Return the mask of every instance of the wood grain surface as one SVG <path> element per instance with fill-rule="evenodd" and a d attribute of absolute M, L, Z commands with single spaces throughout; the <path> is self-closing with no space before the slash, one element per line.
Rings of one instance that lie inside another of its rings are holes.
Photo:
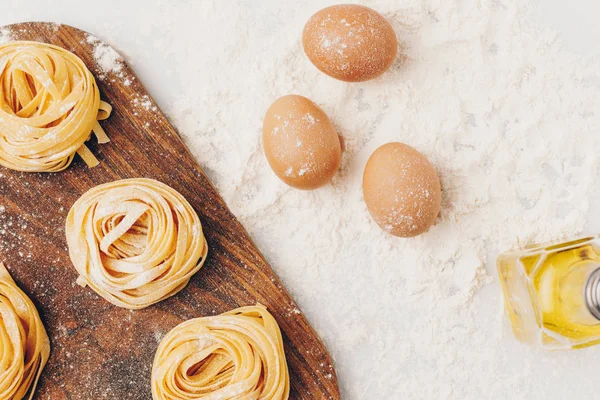
<path fill-rule="evenodd" d="M 235 218 L 173 128 L 128 66 L 123 64 L 121 70 L 105 73 L 94 60 L 94 48 L 104 43 L 89 41 L 87 33 L 72 27 L 49 23 L 31 22 L 4 27 L 12 40 L 30 40 L 50 43 L 66 48 L 80 57 L 96 77 L 102 98 L 113 106 L 113 114 L 102 124 L 112 141 L 99 147 L 93 139 L 87 144 L 102 164 L 90 170 L 78 157 L 67 171 L 53 174 L 31 174 L 15 172 L 0 167 L 0 256 L 19 285 L 36 304 L 50 336 L 52 347 L 51 358 L 43 373 L 35 399 L 151 399 L 150 375 L 153 358 L 159 341 L 173 327 L 186 319 L 217 314 L 237 307 L 262 302 L 276 318 L 283 333 L 290 372 L 292 399 L 340 399 L 335 371 L 326 349 L 239 222 Z M 77 275 L 68 257 L 63 223 L 68 211 L 78 197 L 93 186 L 119 179 L 132 177 L 145 177 L 157 179 L 173 187 L 185 196 L 201 217 L 210 249 L 207 263 L 192 279 L 186 288 L 173 297 L 140 311 L 130 311 L 111 305 L 88 288 L 82 288 L 75 284 Z"/>

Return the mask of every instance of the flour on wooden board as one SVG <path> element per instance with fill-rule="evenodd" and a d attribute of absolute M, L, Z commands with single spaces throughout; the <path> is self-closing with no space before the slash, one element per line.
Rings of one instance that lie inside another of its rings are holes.
<path fill-rule="evenodd" d="M 6 43 L 10 41 L 11 39 L 10 32 L 8 29 L 4 28 L 3 28 L 1 29 L 0 30 L 0 44 Z"/>
<path fill-rule="evenodd" d="M 94 59 L 97 64 L 101 69 L 103 74 L 113 73 L 118 76 L 122 76 L 121 72 L 123 67 L 122 58 L 112 47 L 102 42 L 96 37 L 88 33 L 87 40 L 88 43 L 94 45 L 93 53 Z"/>

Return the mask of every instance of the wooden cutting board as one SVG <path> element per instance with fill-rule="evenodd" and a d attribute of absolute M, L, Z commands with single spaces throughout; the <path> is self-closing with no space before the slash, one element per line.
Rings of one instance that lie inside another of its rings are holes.
<path fill-rule="evenodd" d="M 111 139 L 109 144 L 98 146 L 93 139 L 88 145 L 101 164 L 91 170 L 78 157 L 68 170 L 53 174 L 31 174 L 15 172 L 0 167 L 0 256 L 19 285 L 35 301 L 50 337 L 53 350 L 36 393 L 36 399 L 151 399 L 150 374 L 155 351 L 162 336 L 179 323 L 190 318 L 213 315 L 241 306 L 262 302 L 275 317 L 283 333 L 290 374 L 292 399 L 339 399 L 339 390 L 333 365 L 326 349 L 240 223 L 235 218 L 173 128 L 129 67 L 123 63 L 121 71 L 106 73 L 95 62 L 94 51 L 100 42 L 92 43 L 87 33 L 69 26 L 49 23 L 30 22 L 1 27 L 14 40 L 30 40 L 51 43 L 70 50 L 82 59 L 97 78 L 102 98 L 113 106 L 112 117 L 101 123 Z M 93 186 L 119 179 L 148 176 L 166 183 L 184 195 L 200 216 L 210 248 L 207 263 L 192 279 L 186 288 L 173 297 L 140 311 L 130 311 L 111 305 L 88 288 L 82 288 L 75 284 L 77 275 L 69 260 L 65 239 L 64 222 L 68 211 L 77 198 Z"/>

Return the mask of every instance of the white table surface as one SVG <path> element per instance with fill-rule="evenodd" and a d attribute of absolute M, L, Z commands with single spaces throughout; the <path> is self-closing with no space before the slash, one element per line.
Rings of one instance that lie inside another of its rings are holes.
<path fill-rule="evenodd" d="M 145 46 L 138 41 L 139 36 L 151 37 L 155 14 L 147 11 L 151 7 L 177 7 L 177 2 L 110 0 L 95 2 L 68 0 L 47 2 L 36 0 L 3 0 L 0 9 L 0 25 L 29 20 L 55 21 L 69 24 L 91 32 L 114 46 L 123 53 L 150 92 L 161 106 L 176 100 L 180 93 L 178 86 L 163 84 L 174 72 L 171 61 L 154 53 L 149 40 Z M 600 26 L 597 22 L 600 4 L 597 0 L 578 0 L 567 2 L 563 0 L 543 0 L 543 5 L 538 18 L 559 31 L 567 46 L 575 52 L 600 55 Z M 548 377 L 548 389 L 544 391 L 543 399 L 562 399 L 567 393 L 572 393 L 574 398 L 591 399 L 600 397 L 600 390 L 596 385 L 600 358 L 594 354 L 600 354 L 600 347 L 581 352 L 581 359 L 578 355 L 554 358 L 550 364 L 533 364 L 531 368 L 539 368 L 536 374 L 537 386 L 544 375 Z M 590 194 L 592 203 L 587 230 L 591 232 L 600 232 L 600 188 L 594 188 Z M 521 348 L 507 340 L 505 356 L 508 360 L 504 365 L 519 365 Z M 341 384 L 352 378 L 342 374 L 349 368 L 344 363 L 352 362 L 352 358 L 337 357 Z M 376 393 L 344 391 L 348 399 L 379 399 Z M 580 377 L 569 373 L 570 366 L 576 366 L 581 362 L 587 363 L 585 376 Z M 495 286 L 484 290 L 481 300 L 497 301 L 497 296 L 489 296 L 489 292 L 497 290 Z M 279 1 L 261 2 L 262 7 L 275 6 Z M 486 392 L 481 392 L 479 398 L 486 399 Z M 579 377 L 585 381 L 585 385 L 581 387 Z M 278 14 L 272 14 L 273 20 L 279 18 Z M 520 398 L 516 389 L 514 398 Z M 365 365 L 363 370 L 368 370 L 369 366 Z M 218 1 L 219 5 L 228 1 Z M 582 397 L 577 397 L 578 391 Z"/>
<path fill-rule="evenodd" d="M 539 9 L 539 15 L 540 19 L 558 31 L 565 45 L 571 50 L 582 54 L 593 55 L 600 55 L 600 25 L 597 18 L 600 8 L 600 3 L 592 0 L 579 0 L 567 3 L 560 0 L 535 0 L 543 4 Z M 593 188 L 590 195 L 591 199 L 590 204 L 592 204 L 589 215 L 589 224 L 586 230 L 589 233 L 600 233 L 600 188 Z"/>

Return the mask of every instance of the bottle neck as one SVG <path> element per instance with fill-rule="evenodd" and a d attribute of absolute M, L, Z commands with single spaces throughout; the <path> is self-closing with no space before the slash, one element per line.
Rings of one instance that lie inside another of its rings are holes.
<path fill-rule="evenodd" d="M 597 268 L 589 275 L 586 281 L 584 288 L 584 297 L 586 305 L 589 311 L 593 317 L 600 321 L 600 268 Z"/>

